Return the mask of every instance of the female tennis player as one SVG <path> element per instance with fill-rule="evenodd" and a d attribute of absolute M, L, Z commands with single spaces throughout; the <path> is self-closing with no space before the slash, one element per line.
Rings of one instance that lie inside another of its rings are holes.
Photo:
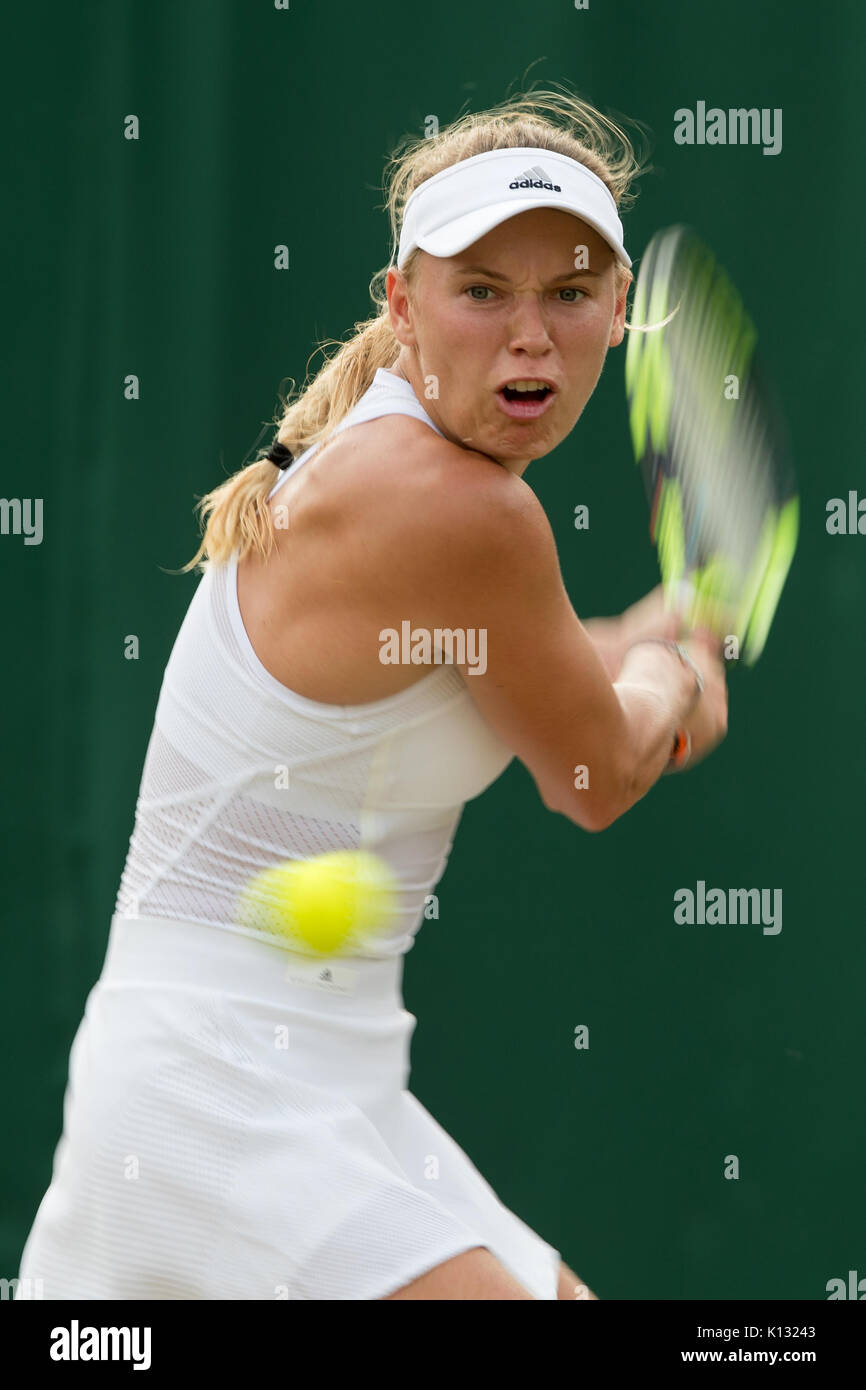
<path fill-rule="evenodd" d="M 392 159 L 389 203 L 396 254 L 375 297 L 377 309 L 284 411 L 271 450 L 200 501 L 207 524 L 194 564 L 204 571 L 166 666 L 104 964 L 72 1046 L 62 1136 L 19 1271 L 52 1299 L 595 1299 L 551 1245 L 502 1203 L 463 1150 L 408 1090 L 413 1016 L 402 1006 L 402 966 L 452 843 L 464 802 L 481 794 L 517 755 L 531 772 L 545 807 L 597 832 L 625 813 L 663 774 L 704 757 L 726 732 L 723 662 L 708 637 L 680 634 L 656 591 L 617 618 L 581 623 L 562 584 L 551 528 L 523 473 L 570 435 L 595 387 L 609 348 L 623 341 L 630 267 L 617 210 L 638 167 L 626 132 L 571 93 L 526 94 L 409 144 Z M 239 922 L 238 899 L 254 875 L 285 862 L 356 847 L 379 853 L 399 881 L 399 907 L 383 928 L 329 962 Z M 465 634 L 467 647 L 424 666 L 381 660 L 383 631 Z"/>

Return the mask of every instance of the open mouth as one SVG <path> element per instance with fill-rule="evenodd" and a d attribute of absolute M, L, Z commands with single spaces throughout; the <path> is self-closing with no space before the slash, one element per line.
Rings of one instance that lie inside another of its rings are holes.
<path fill-rule="evenodd" d="M 522 390 L 506 386 L 501 389 L 501 393 L 507 401 L 541 402 L 551 394 L 551 388 L 547 386 L 529 390 Z"/>
<path fill-rule="evenodd" d="M 533 421 L 550 409 L 555 392 L 552 387 L 535 379 L 530 379 L 521 390 L 520 386 L 505 384 L 497 390 L 499 409 L 509 418 L 516 421 Z"/>

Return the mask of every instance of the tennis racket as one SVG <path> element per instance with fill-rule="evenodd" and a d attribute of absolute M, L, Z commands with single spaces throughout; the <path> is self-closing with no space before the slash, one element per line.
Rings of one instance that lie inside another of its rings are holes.
<path fill-rule="evenodd" d="M 735 635 L 739 647 L 725 654 L 753 665 L 763 650 L 796 548 L 800 503 L 781 410 L 756 357 L 757 333 L 734 286 L 701 239 L 687 226 L 673 226 L 655 234 L 643 258 L 636 283 L 625 364 L 626 390 L 632 439 L 650 510 L 650 536 L 657 550 L 666 602 L 678 612 L 686 628 L 705 627 L 722 640 Z"/>

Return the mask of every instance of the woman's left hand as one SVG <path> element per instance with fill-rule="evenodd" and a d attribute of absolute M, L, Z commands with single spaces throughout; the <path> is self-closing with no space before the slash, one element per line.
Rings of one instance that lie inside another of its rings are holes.
<path fill-rule="evenodd" d="M 675 640 L 680 636 L 682 629 L 681 619 L 677 613 L 665 607 L 663 587 L 660 583 L 644 597 L 628 607 L 620 616 L 624 648 L 647 638 L 660 638 L 668 640 Z"/>
<path fill-rule="evenodd" d="M 664 607 L 663 585 L 659 585 L 617 617 L 590 619 L 585 621 L 584 626 L 595 645 L 612 681 L 616 681 L 627 648 L 637 642 L 647 638 L 677 639 L 681 635 L 682 625 L 679 616 Z"/>

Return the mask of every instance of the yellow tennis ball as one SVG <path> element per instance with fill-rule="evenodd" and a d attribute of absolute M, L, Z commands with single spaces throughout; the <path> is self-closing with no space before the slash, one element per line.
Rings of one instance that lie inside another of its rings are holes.
<path fill-rule="evenodd" d="M 289 940 L 303 944 L 322 954 L 334 953 L 362 934 L 386 926 L 396 893 L 396 880 L 386 863 L 377 855 L 363 850 L 344 850 L 325 853 L 304 861 L 289 861 L 258 874 L 246 887 L 239 903 L 239 918 L 241 925 L 282 935 Z"/>

